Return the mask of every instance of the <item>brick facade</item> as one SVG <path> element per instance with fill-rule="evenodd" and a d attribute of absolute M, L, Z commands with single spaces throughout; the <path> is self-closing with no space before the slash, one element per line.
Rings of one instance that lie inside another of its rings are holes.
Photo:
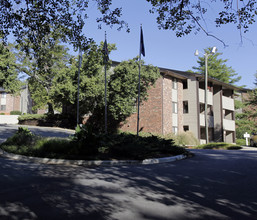
<path fill-rule="evenodd" d="M 20 111 L 20 96 L 15 96 L 11 94 L 6 94 L 6 105 L 5 103 L 6 109 L 4 110 L 0 110 L 0 113 L 5 113 L 3 114 L 9 115 L 11 111 Z M 2 97 L 2 94 L 1 95 Z"/>
<path fill-rule="evenodd" d="M 172 111 L 173 113 L 172 101 L 172 77 L 165 76 L 161 76 L 155 84 L 155 86 L 150 88 L 148 92 L 148 100 L 144 102 L 140 105 L 140 117 L 139 130 L 144 132 L 148 132 L 162 134 L 167 134 L 172 133 L 173 122 Z M 178 132 L 183 132 L 183 86 L 182 81 L 178 80 L 177 83 L 177 94 L 178 112 L 177 116 L 178 126 Z M 137 112 L 135 112 L 128 118 L 127 118 L 125 122 L 121 124 L 121 130 L 126 131 L 137 132 Z"/>
<path fill-rule="evenodd" d="M 162 78 L 160 78 L 156 81 L 155 85 L 148 90 L 148 100 L 143 102 L 140 106 L 140 117 L 139 130 L 144 132 L 161 133 L 162 133 Z M 137 130 L 137 112 L 136 112 L 131 115 L 131 116 L 127 118 L 125 122 L 121 124 L 121 130 L 126 131 L 136 132 Z"/>
<path fill-rule="evenodd" d="M 162 106 L 163 108 L 163 134 L 167 134 L 172 132 L 172 97 L 172 79 L 169 77 L 164 77 L 163 80 L 163 103 L 166 103 Z"/>

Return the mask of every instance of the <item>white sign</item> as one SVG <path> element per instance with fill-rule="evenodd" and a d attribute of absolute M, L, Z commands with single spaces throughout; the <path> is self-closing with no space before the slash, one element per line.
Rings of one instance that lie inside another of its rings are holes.
<path fill-rule="evenodd" d="M 247 133 L 247 132 L 244 134 L 244 138 L 250 138 L 250 134 Z"/>
<path fill-rule="evenodd" d="M 247 131 L 244 135 L 244 137 L 246 140 L 246 146 L 248 146 L 248 138 L 250 138 L 250 134 L 247 133 Z"/>

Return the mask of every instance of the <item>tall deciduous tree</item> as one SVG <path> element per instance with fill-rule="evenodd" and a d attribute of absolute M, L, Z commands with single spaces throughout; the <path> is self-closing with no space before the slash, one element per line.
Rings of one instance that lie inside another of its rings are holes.
<path fill-rule="evenodd" d="M 2 43 L 0 43 L 0 87 L 3 87 L 7 92 L 14 93 L 18 92 L 21 88 L 21 83 L 19 79 L 18 78 L 19 70 L 19 66 L 17 62 L 15 54 L 12 50 L 13 46 L 11 44 L 7 46 L 6 46 Z"/>
<path fill-rule="evenodd" d="M 232 68 L 232 67 L 227 66 L 226 62 L 229 60 L 225 59 L 217 58 L 223 53 L 216 53 L 214 54 L 209 56 L 208 59 L 208 76 L 219 80 L 226 83 L 233 84 L 241 80 L 241 76 L 236 76 L 238 75 Z M 204 56 L 200 56 L 199 55 L 197 63 L 200 65 L 197 67 L 193 67 L 196 73 L 203 74 L 205 73 L 205 58 Z M 204 50 L 204 52 L 210 54 L 212 49 L 213 48 L 208 48 Z"/>
<path fill-rule="evenodd" d="M 80 108 L 80 114 L 94 113 L 94 111 L 97 105 L 102 105 L 104 102 L 104 73 L 103 64 L 104 55 L 102 51 L 103 49 L 103 41 L 99 46 L 92 42 L 88 47 L 86 51 L 83 52 L 82 60 L 82 64 L 80 74 L 79 94 Z M 53 99 L 57 102 L 62 103 L 64 107 L 69 105 L 74 110 L 76 110 L 77 93 L 78 81 L 78 59 L 73 57 L 70 61 L 69 69 L 65 71 L 60 72 L 57 77 L 53 81 L 54 85 L 56 85 L 52 95 Z M 108 44 L 108 51 L 110 52 L 116 49 L 116 46 L 113 44 Z M 108 65 L 110 68 L 110 63 Z"/>
<path fill-rule="evenodd" d="M 55 32 L 51 32 L 47 37 L 45 35 L 44 39 L 39 48 L 37 44 L 33 44 L 32 42 L 29 42 L 29 54 L 23 55 L 23 70 L 29 77 L 29 86 L 33 100 L 35 105 L 34 108 L 39 108 L 43 107 L 47 104 L 49 113 L 54 113 L 53 104 L 52 92 L 56 85 L 54 83 L 55 79 L 60 73 L 68 71 L 68 62 L 70 57 L 65 46 L 61 45 L 58 37 Z"/>

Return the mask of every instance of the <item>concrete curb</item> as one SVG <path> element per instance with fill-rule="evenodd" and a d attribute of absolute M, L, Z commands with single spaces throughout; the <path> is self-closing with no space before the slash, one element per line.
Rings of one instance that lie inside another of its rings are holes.
<path fill-rule="evenodd" d="M 184 159 L 188 157 L 185 155 L 179 155 L 170 157 L 160 158 L 146 159 L 141 161 L 139 160 L 97 160 L 93 161 L 81 160 L 73 160 L 59 159 L 41 158 L 35 157 L 31 157 L 9 153 L 6 152 L 1 149 L 0 150 L 0 156 L 17 160 L 27 161 L 28 162 L 41 163 L 48 164 L 65 165 L 86 166 L 110 166 L 125 165 L 140 164 L 144 165 L 155 164 L 166 163 Z"/>

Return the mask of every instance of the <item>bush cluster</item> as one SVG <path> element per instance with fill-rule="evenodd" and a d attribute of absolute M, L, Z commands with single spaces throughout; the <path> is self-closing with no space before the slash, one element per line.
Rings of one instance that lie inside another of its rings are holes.
<path fill-rule="evenodd" d="M 18 118 L 19 121 L 31 120 L 35 120 L 44 119 L 48 116 L 44 114 L 23 114 L 25 115 L 20 115 Z"/>
<path fill-rule="evenodd" d="M 242 149 L 242 147 L 238 145 L 226 143 L 220 142 L 216 143 L 212 142 L 214 143 L 211 143 L 200 145 L 194 148 L 199 149 L 217 149 L 232 150 L 237 150 Z"/>
<path fill-rule="evenodd" d="M 176 146 L 171 139 L 166 139 L 150 134 L 144 136 L 144 137 L 129 133 L 109 134 L 95 134 L 89 126 L 82 126 L 81 128 L 77 127 L 75 135 L 68 139 L 52 139 L 39 137 L 33 134 L 27 128 L 19 128 L 15 135 L 10 138 L 4 143 L 1 146 L 2 149 L 12 153 L 18 153 L 29 156 L 44 157 L 52 158 L 79 159 L 128 159 L 141 160 L 147 158 L 170 156 L 182 154 L 188 154 L 188 152 L 183 148 Z"/>
<path fill-rule="evenodd" d="M 21 115 L 23 113 L 20 111 L 12 111 L 11 110 L 10 115 Z"/>

